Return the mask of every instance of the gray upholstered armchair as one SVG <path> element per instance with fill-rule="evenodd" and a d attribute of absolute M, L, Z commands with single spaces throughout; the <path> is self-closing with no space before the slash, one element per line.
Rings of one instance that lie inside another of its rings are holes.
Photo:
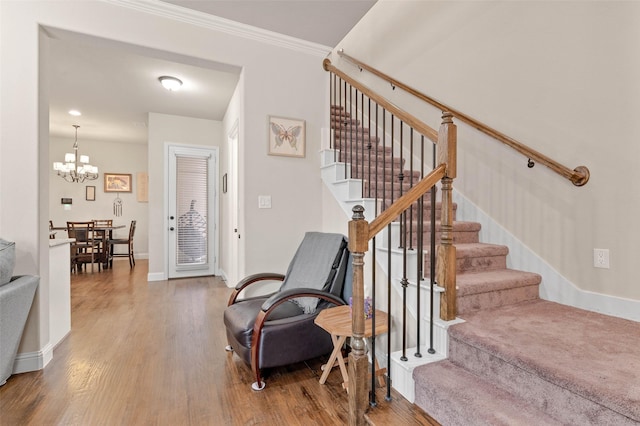
<path fill-rule="evenodd" d="M 331 352 L 333 347 L 330 335 L 314 323 L 314 319 L 323 308 L 345 304 L 344 297 L 345 278 L 348 274 L 350 260 L 346 237 L 339 234 L 307 232 L 290 264 L 286 274 L 263 273 L 250 276 L 239 282 L 232 294 L 224 314 L 224 321 L 229 345 L 227 350 L 236 352 L 250 366 L 257 381 L 251 385 L 254 390 L 262 390 L 265 385 L 261 377 L 261 369 L 283 366 L 317 357 Z M 243 289 L 266 280 L 278 280 L 283 282 L 278 291 L 270 295 L 240 299 Z"/>
<path fill-rule="evenodd" d="M 39 278 L 35 276 L 20 276 L 12 277 L 15 260 L 15 244 L 4 240 L 0 239 L 0 386 L 5 385 L 7 378 L 13 373 L 13 367 L 24 328 L 34 298 L 35 292 L 39 282 Z"/>

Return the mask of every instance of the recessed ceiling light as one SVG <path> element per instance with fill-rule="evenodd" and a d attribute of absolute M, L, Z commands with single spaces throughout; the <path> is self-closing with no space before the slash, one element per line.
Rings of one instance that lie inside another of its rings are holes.
<path fill-rule="evenodd" d="M 73 116 L 80 116 L 82 115 L 80 111 L 76 110 L 69 110 L 68 113 Z"/>
<path fill-rule="evenodd" d="M 177 78 L 169 76 L 162 76 L 158 78 L 164 88 L 170 91 L 175 91 L 179 90 L 182 85 L 182 81 Z"/>

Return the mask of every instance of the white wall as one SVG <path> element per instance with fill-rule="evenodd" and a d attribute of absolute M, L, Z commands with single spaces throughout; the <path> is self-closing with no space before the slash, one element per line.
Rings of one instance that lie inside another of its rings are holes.
<path fill-rule="evenodd" d="M 244 208 L 242 220 L 245 269 L 246 274 L 267 271 L 284 271 L 306 231 L 321 230 L 321 182 L 319 170 L 320 129 L 328 119 L 323 97 L 327 88 L 320 58 L 312 56 L 294 55 L 286 51 L 261 49 L 255 52 L 257 61 L 263 65 L 246 66 L 244 70 L 244 121 L 241 128 L 241 197 Z M 302 119 L 306 120 L 306 158 L 268 156 L 268 115 Z M 258 209 L 258 195 L 271 195 L 272 209 Z"/>
<path fill-rule="evenodd" d="M 236 181 L 236 185 L 231 181 L 235 178 L 231 173 L 231 148 L 229 144 L 229 138 L 233 132 L 237 132 L 238 146 L 238 163 L 236 168 L 240 177 L 239 169 L 244 157 L 241 141 L 245 141 L 242 126 L 244 122 L 243 108 L 244 90 L 244 77 L 241 73 L 238 84 L 231 99 L 223 121 L 223 142 L 220 154 L 220 179 L 227 173 L 228 192 L 220 194 L 221 216 L 220 231 L 220 260 L 219 264 L 221 276 L 227 281 L 227 286 L 234 286 L 245 274 L 244 258 L 237 259 L 237 271 L 232 268 L 233 263 L 231 258 L 237 255 L 233 240 L 238 239 L 233 226 L 233 215 L 239 215 L 239 219 L 244 218 L 237 213 L 233 211 L 231 199 L 245 192 Z M 244 238 L 237 241 L 239 245 L 238 251 L 244 252 Z M 244 211 L 244 203 L 238 198 L 238 212 Z M 243 229 L 243 221 L 239 221 L 237 229 Z"/>
<path fill-rule="evenodd" d="M 249 273 L 268 269 L 283 270 L 305 231 L 321 227 L 321 184 L 318 170 L 320 129 L 327 121 L 325 103 L 326 77 L 320 63 L 326 51 L 286 39 L 275 39 L 268 35 L 228 30 L 210 23 L 200 15 L 180 16 L 175 19 L 155 10 L 162 4 L 95 1 L 69 2 L 29 1 L 1 1 L 0 6 L 0 97 L 2 101 L 0 109 L 0 235 L 17 243 L 17 273 L 48 275 L 48 236 L 47 227 L 49 216 L 48 94 L 46 77 L 38 71 L 46 68 L 46 57 L 47 27 L 59 28 L 72 32 L 195 58 L 243 67 L 244 80 L 242 137 L 243 153 L 242 199 L 244 204 L 245 272 Z M 269 114 L 304 119 L 307 125 L 307 156 L 303 159 L 267 156 L 267 118 Z M 24 351 L 42 351 L 48 341 L 48 283 L 45 278 L 42 282 L 32 314 L 38 324 L 37 331 L 28 330 Z M 156 152 L 149 149 L 149 213 L 159 207 Z M 155 250 L 160 250 L 151 234 L 149 238 L 150 271 L 162 271 Z M 257 210 L 258 194 L 271 194 L 274 208 L 268 210 Z M 148 229 L 156 229 L 160 220 L 150 213 Z M 15 174 L 22 175 L 18 186 L 15 181 Z"/>
<path fill-rule="evenodd" d="M 143 144 L 120 143 L 105 141 L 95 141 L 82 138 L 80 128 L 79 145 L 80 155 L 89 155 L 91 164 L 99 167 L 100 176 L 97 180 L 80 183 L 69 183 L 57 176 L 51 167 L 49 175 L 49 217 L 56 226 L 66 226 L 66 221 L 77 221 L 97 219 L 112 219 L 115 225 L 126 225 L 126 229 L 114 231 L 114 236 L 127 238 L 131 220 L 137 220 L 136 231 L 134 239 L 134 252 L 136 258 L 148 258 L 148 203 L 137 201 L 138 172 L 147 172 L 147 146 Z M 123 173 L 132 175 L 132 193 L 104 193 L 104 173 Z M 63 161 L 65 152 L 72 152 L 73 140 L 61 138 L 50 138 L 50 164 L 54 161 Z M 122 216 L 115 216 L 113 205 L 117 195 L 122 201 Z M 95 201 L 86 201 L 86 186 L 95 186 Z M 72 198 L 73 202 L 68 210 L 61 203 L 61 198 Z M 66 236 L 65 231 L 57 231 L 57 236 Z"/>
<path fill-rule="evenodd" d="M 463 125 L 459 125 L 458 177 L 453 186 L 581 290 L 636 300 L 640 300 L 640 286 L 636 285 L 635 266 L 640 250 L 636 241 L 640 231 L 640 197 L 640 168 L 636 167 L 640 152 L 640 92 L 640 55 L 640 2 L 446 2 L 442 1 L 408 2 L 380 0 L 337 47 L 361 60 L 524 143 L 571 168 L 584 164 L 591 170 L 591 181 L 580 189 L 539 164 L 528 170 L 525 157 Z M 333 55 L 333 63 L 437 128 L 440 112 L 414 100 Z M 609 248 L 611 256 L 611 269 L 593 268 L 593 248 Z"/>

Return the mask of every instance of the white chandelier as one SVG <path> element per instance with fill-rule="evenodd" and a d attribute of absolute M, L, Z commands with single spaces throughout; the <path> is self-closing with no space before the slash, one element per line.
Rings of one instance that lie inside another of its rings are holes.
<path fill-rule="evenodd" d="M 81 126 L 77 125 L 72 125 L 75 129 L 75 141 L 73 147 L 74 152 L 65 154 L 64 163 L 60 162 L 53 162 L 53 169 L 58 172 L 56 173 L 68 182 L 74 182 L 81 183 L 88 180 L 94 180 L 98 178 L 98 168 L 89 164 L 89 157 L 86 155 L 79 155 L 78 152 L 77 129 Z"/>

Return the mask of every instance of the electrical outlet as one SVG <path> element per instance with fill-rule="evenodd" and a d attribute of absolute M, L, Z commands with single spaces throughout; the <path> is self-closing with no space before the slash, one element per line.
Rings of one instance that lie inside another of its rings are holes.
<path fill-rule="evenodd" d="M 593 253 L 593 261 L 594 267 L 599 268 L 603 268 L 608 269 L 610 268 L 609 259 L 609 249 L 600 249 L 594 248 Z"/>

